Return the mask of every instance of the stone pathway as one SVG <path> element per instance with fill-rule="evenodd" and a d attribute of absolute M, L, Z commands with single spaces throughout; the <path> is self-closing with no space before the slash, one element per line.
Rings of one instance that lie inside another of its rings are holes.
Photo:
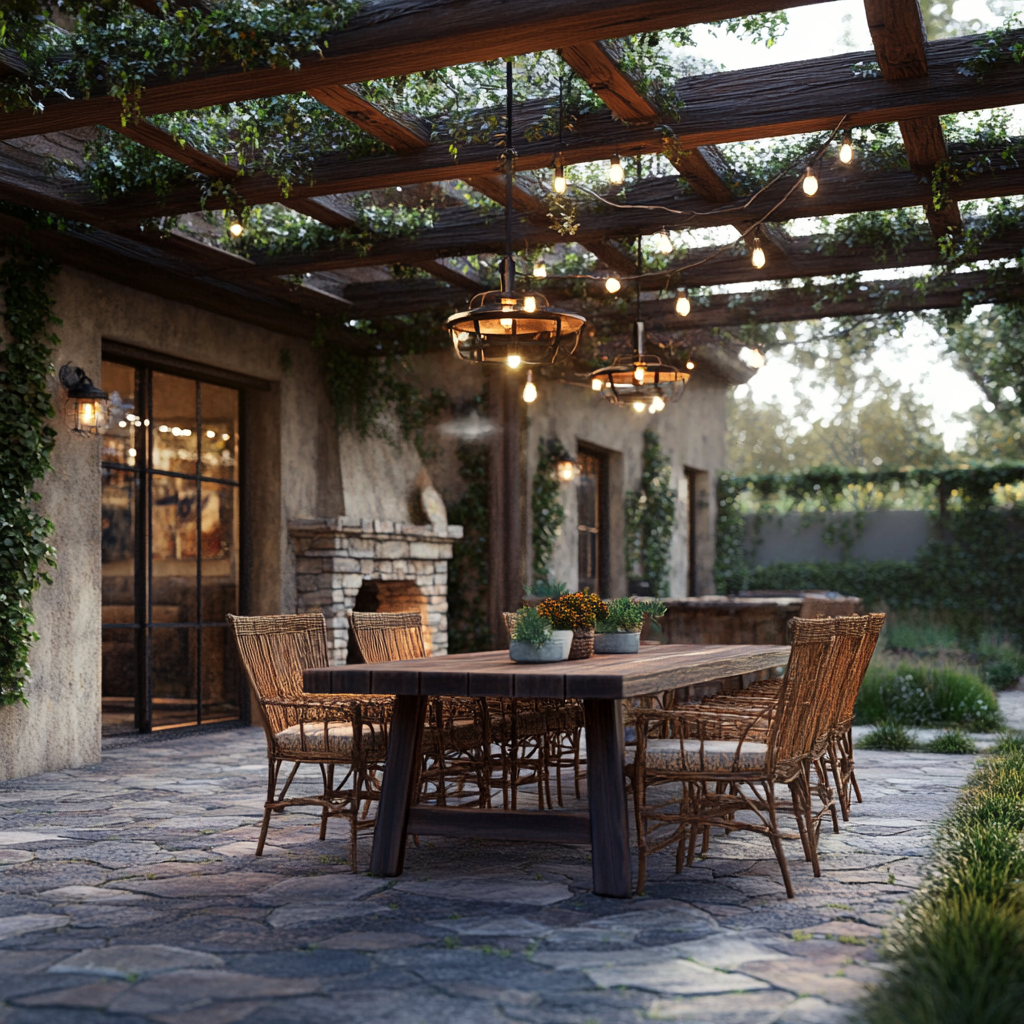
<path fill-rule="evenodd" d="M 243 1020 L 251 1024 L 484 1024 L 513 1021 L 547 1024 L 634 1024 L 639 1020 L 702 1021 L 725 1024 L 827 1024 L 844 1021 L 866 985 L 879 976 L 877 945 L 886 926 L 920 880 L 932 823 L 942 816 L 972 766 L 973 757 L 859 752 L 858 772 L 865 798 L 840 836 L 822 835 L 823 878 L 814 880 L 794 841 L 787 844 L 798 897 L 788 902 L 766 840 L 741 834 L 713 837 L 710 856 L 676 876 L 671 852 L 652 858 L 647 894 L 626 902 L 592 896 L 586 848 L 428 839 L 410 848 L 404 877 L 386 882 L 347 870 L 343 823 L 334 821 L 321 845 L 312 814 L 294 810 L 274 820 L 266 857 L 252 857 L 265 784 L 265 745 L 259 730 L 240 729 L 172 739 L 151 738 L 105 751 L 102 765 L 39 776 L 0 786 L 0 1024 L 229 1024 Z"/>

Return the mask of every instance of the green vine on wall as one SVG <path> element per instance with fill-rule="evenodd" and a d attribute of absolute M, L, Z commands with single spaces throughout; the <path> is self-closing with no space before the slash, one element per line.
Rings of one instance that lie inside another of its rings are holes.
<path fill-rule="evenodd" d="M 723 474 L 718 478 L 718 501 L 716 583 L 720 594 L 752 589 L 827 589 L 858 595 L 870 605 L 937 610 L 953 614 L 957 630 L 967 643 L 977 638 L 985 624 L 993 624 L 1020 638 L 1024 637 L 1024 594 L 1018 582 L 1024 575 L 1024 463 L 1000 463 L 994 465 L 945 469 L 881 469 L 875 474 L 823 466 L 801 473 L 740 477 Z M 744 507 L 759 517 L 788 510 L 810 514 L 885 507 L 888 495 L 918 491 L 916 505 L 932 511 L 938 535 L 920 549 L 913 561 L 870 561 L 849 559 L 847 548 L 839 562 L 781 563 L 752 567 L 746 558 Z M 875 499 L 851 504 L 875 494 Z"/>
<path fill-rule="evenodd" d="M 532 567 L 534 580 L 547 580 L 550 574 L 555 542 L 565 521 L 566 513 L 561 501 L 559 484 L 556 472 L 557 461 L 569 459 L 570 455 L 557 438 L 538 441 L 538 463 L 533 479 L 531 502 L 532 522 Z"/>
<path fill-rule="evenodd" d="M 53 524 L 31 507 L 40 497 L 34 486 L 51 470 L 50 455 L 57 435 L 49 421 L 55 414 L 47 384 L 53 349 L 61 340 L 48 329 L 61 322 L 53 315 L 48 289 L 59 268 L 51 258 L 34 253 L 28 245 L 8 243 L 0 252 L 6 258 L 0 266 L 0 292 L 3 296 L 6 343 L 0 352 L 0 436 L 5 440 L 0 449 L 0 706 L 26 702 L 24 684 L 30 673 L 29 650 L 38 636 L 32 629 L 31 598 L 42 582 L 52 583 L 45 569 L 56 565 L 55 552 L 47 538 L 53 534 Z"/>
<path fill-rule="evenodd" d="M 489 500 L 490 496 L 489 449 L 484 445 L 463 445 L 457 450 L 461 476 L 467 486 L 461 499 L 448 508 L 449 522 L 463 526 L 463 538 L 454 543 L 448 579 L 449 652 L 456 653 L 491 649 L 492 643 L 487 617 L 487 601 L 489 586 Z"/>
<path fill-rule="evenodd" d="M 646 582 L 650 585 L 649 595 L 663 597 L 669 594 L 670 553 L 675 520 L 675 498 L 671 488 L 669 462 L 662 450 L 657 434 L 647 429 L 644 434 L 640 491 L 626 491 L 626 540 L 627 570 L 631 583 Z"/>

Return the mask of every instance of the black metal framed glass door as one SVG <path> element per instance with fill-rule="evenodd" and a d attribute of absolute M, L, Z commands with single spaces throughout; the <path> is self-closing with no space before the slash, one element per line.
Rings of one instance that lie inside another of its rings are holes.
<path fill-rule="evenodd" d="M 607 525 L 607 457 L 601 453 L 581 448 L 578 455 L 579 473 L 577 485 L 578 533 L 578 585 L 581 590 L 587 588 L 596 594 L 607 593 L 609 572 Z"/>
<path fill-rule="evenodd" d="M 104 360 L 103 387 L 112 395 L 111 426 L 103 441 L 102 471 L 103 655 L 103 723 L 105 732 L 159 729 L 237 719 L 241 711 L 241 681 L 225 617 L 239 608 L 239 542 L 242 535 L 239 468 L 240 391 L 180 375 Z"/>

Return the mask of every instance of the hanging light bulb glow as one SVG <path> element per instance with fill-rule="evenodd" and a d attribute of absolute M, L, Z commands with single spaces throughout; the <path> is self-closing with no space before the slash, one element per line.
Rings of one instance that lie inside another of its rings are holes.
<path fill-rule="evenodd" d="M 637 400 L 632 403 L 632 407 L 636 412 L 641 413 L 645 411 L 646 406 L 643 401 Z"/>
<path fill-rule="evenodd" d="M 564 172 L 564 167 L 559 159 L 555 164 L 552 186 L 555 193 L 563 195 L 566 191 L 566 180 Z"/>
<path fill-rule="evenodd" d="M 816 194 L 818 190 L 818 180 L 814 172 L 812 165 L 808 165 L 805 174 L 802 184 L 803 192 L 808 196 L 812 196 Z"/>
<path fill-rule="evenodd" d="M 547 278 L 546 264 L 541 260 L 539 259 L 535 261 L 533 269 L 532 276 L 535 278 Z"/>
<path fill-rule="evenodd" d="M 849 130 L 844 133 L 842 142 L 838 154 L 840 162 L 847 164 L 851 164 L 854 154 L 852 138 L 852 134 Z"/>
<path fill-rule="evenodd" d="M 639 364 L 635 367 L 633 376 L 637 383 L 644 383 L 645 369 L 644 364 Z"/>
<path fill-rule="evenodd" d="M 244 232 L 244 227 L 240 220 L 237 217 L 233 217 L 230 222 L 228 230 L 232 237 L 237 238 L 241 236 Z"/>
<path fill-rule="evenodd" d="M 655 395 L 651 400 L 649 408 L 650 413 L 657 413 L 665 409 L 665 403 L 663 399 L 660 395 Z"/>
<path fill-rule="evenodd" d="M 597 378 L 593 378 L 591 381 L 591 387 L 593 391 L 597 392 L 601 391 L 604 385 L 603 385 L 601 380 Z"/>
<path fill-rule="evenodd" d="M 621 286 L 621 282 L 615 277 L 613 276 L 606 279 L 605 284 L 606 289 L 609 293 L 614 294 L 620 290 Z"/>
<path fill-rule="evenodd" d="M 624 171 L 617 153 L 612 159 L 609 166 L 608 177 L 610 183 L 617 185 L 621 185 L 624 181 Z"/>
<path fill-rule="evenodd" d="M 537 306 L 535 297 L 531 295 L 525 295 L 523 302 L 523 312 L 532 313 L 536 312 Z"/>
<path fill-rule="evenodd" d="M 510 353 L 507 358 L 507 364 L 510 369 L 517 369 L 521 365 L 522 359 L 518 353 Z"/>
<path fill-rule="evenodd" d="M 514 321 L 510 318 L 501 318 L 500 323 L 501 327 L 507 330 L 511 330 L 513 326 Z"/>
<path fill-rule="evenodd" d="M 678 295 L 675 306 L 675 310 L 677 314 L 684 317 L 690 314 L 691 308 L 691 303 L 688 297 L 684 292 Z"/>
<path fill-rule="evenodd" d="M 527 377 L 527 381 L 524 387 L 522 395 L 523 401 L 527 403 L 531 403 L 535 401 L 537 397 L 537 388 L 533 382 L 532 371 L 528 371 Z"/>
<path fill-rule="evenodd" d="M 751 263 L 755 268 L 760 269 L 764 267 L 766 262 L 765 254 L 761 244 L 760 236 L 754 236 L 753 243 L 753 247 L 751 253 Z"/>
<path fill-rule="evenodd" d="M 666 231 L 663 227 L 657 238 L 657 248 L 659 253 L 669 255 L 673 249 L 671 239 Z"/>
<path fill-rule="evenodd" d="M 688 371 L 692 371 L 695 367 L 695 364 L 691 361 L 686 361 L 685 367 Z"/>

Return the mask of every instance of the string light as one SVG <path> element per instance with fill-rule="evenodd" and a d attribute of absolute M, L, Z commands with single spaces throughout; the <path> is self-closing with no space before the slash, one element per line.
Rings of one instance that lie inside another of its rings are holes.
<path fill-rule="evenodd" d="M 533 382 L 532 371 L 528 371 L 527 377 L 527 381 L 524 387 L 522 395 L 523 401 L 527 403 L 531 403 L 535 401 L 537 397 L 537 388 Z"/>
<path fill-rule="evenodd" d="M 657 248 L 659 253 L 669 255 L 673 250 L 672 242 L 664 227 L 657 237 Z"/>
<path fill-rule="evenodd" d="M 546 265 L 541 259 L 536 260 L 533 268 L 532 275 L 535 278 L 546 278 L 547 274 Z"/>
<path fill-rule="evenodd" d="M 755 268 L 760 269 L 764 267 L 766 262 L 765 254 L 761 244 L 760 237 L 755 235 L 753 241 L 753 247 L 751 253 L 751 263 Z"/>
<path fill-rule="evenodd" d="M 535 297 L 531 295 L 525 295 L 523 303 L 523 312 L 532 313 L 536 312 L 537 306 Z"/>
<path fill-rule="evenodd" d="M 690 314 L 691 308 L 691 302 L 684 291 L 678 294 L 675 306 L 675 310 L 677 314 L 684 317 Z"/>
<path fill-rule="evenodd" d="M 563 195 L 566 191 L 566 180 L 564 172 L 564 166 L 559 158 L 555 163 L 552 187 L 555 193 Z"/>
<path fill-rule="evenodd" d="M 848 130 L 844 133 L 842 142 L 839 151 L 839 160 L 845 164 L 850 164 L 853 159 L 854 153 L 852 137 L 852 132 Z"/>
<path fill-rule="evenodd" d="M 240 237 L 244 232 L 244 227 L 240 220 L 236 217 L 233 217 L 229 224 L 228 230 L 231 235 L 236 238 Z"/>
<path fill-rule="evenodd" d="M 611 184 L 620 185 L 624 182 L 624 171 L 617 153 L 611 160 L 608 173 L 608 179 Z"/>
<path fill-rule="evenodd" d="M 810 197 L 816 194 L 818 190 L 818 180 L 814 173 L 813 166 L 808 164 L 805 174 L 802 185 L 803 190 L 805 194 Z"/>
<path fill-rule="evenodd" d="M 621 287 L 621 283 L 618 278 L 611 276 L 605 280 L 605 286 L 607 291 L 612 294 L 618 293 Z"/>
<path fill-rule="evenodd" d="M 685 365 L 685 367 L 688 371 L 692 371 L 695 367 L 695 364 L 691 361 L 688 360 Z"/>
<path fill-rule="evenodd" d="M 507 364 L 510 369 L 516 369 L 521 365 L 522 359 L 518 353 L 510 353 L 507 358 Z"/>
<path fill-rule="evenodd" d="M 597 392 L 601 391 L 604 385 L 603 385 L 601 380 L 597 378 L 593 378 L 591 381 L 591 387 L 593 391 Z"/>

